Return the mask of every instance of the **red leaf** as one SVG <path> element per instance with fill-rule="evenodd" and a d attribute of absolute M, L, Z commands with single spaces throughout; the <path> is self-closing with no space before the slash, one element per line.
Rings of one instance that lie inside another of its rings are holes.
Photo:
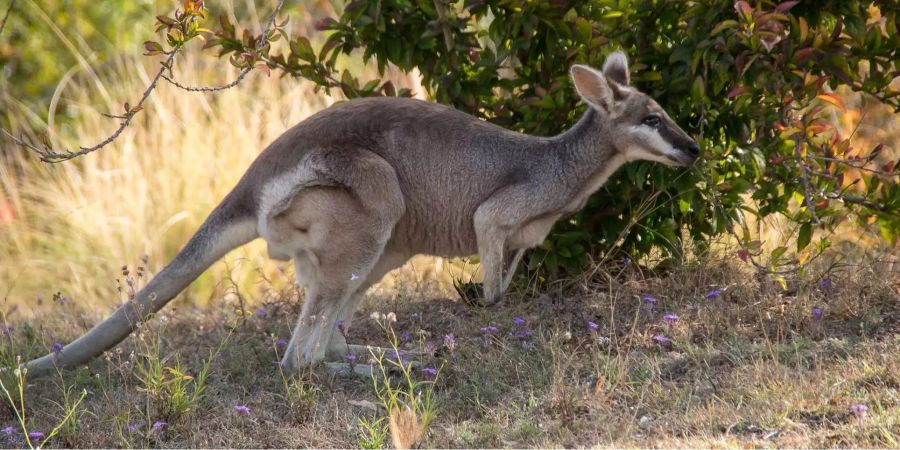
<path fill-rule="evenodd" d="M 330 17 L 326 17 L 316 22 L 315 29 L 319 31 L 323 31 L 331 29 L 334 24 L 338 24 L 336 20 Z"/>
<path fill-rule="evenodd" d="M 750 254 L 749 253 L 746 249 L 742 249 L 737 252 L 738 256 L 743 262 L 747 262 L 749 258 Z"/>
<path fill-rule="evenodd" d="M 752 15 L 752 9 L 749 4 L 745 1 L 739 1 L 735 2 L 735 7 L 736 11 L 745 15 L 748 17 Z"/>
<path fill-rule="evenodd" d="M 788 11 L 800 2 L 798 1 L 785 1 L 776 6 L 776 11 L 779 12 L 784 13 Z"/>
<path fill-rule="evenodd" d="M 808 47 L 799 50 L 795 52 L 792 59 L 796 64 L 801 65 L 805 64 L 815 53 L 816 49 L 812 47 Z"/>
<path fill-rule="evenodd" d="M 727 98 L 733 98 L 738 96 L 746 92 L 746 88 L 744 86 L 740 85 L 735 85 L 726 95 Z"/>
<path fill-rule="evenodd" d="M 894 161 L 890 161 L 887 163 L 882 167 L 885 172 L 892 172 L 894 168 L 896 162 Z"/>
<path fill-rule="evenodd" d="M 881 142 L 876 147 L 872 149 L 872 150 L 867 157 L 867 160 L 870 161 L 877 157 L 880 153 L 882 150 L 884 146 Z"/>
<path fill-rule="evenodd" d="M 831 40 L 832 42 L 836 40 L 840 35 L 842 31 L 843 27 L 843 20 L 842 16 L 838 16 L 837 21 L 835 25 L 835 28 L 831 36 Z"/>
<path fill-rule="evenodd" d="M 833 93 L 824 93 L 816 95 L 816 98 L 824 101 L 830 103 L 838 108 L 842 111 L 846 109 L 844 104 L 840 97 Z"/>

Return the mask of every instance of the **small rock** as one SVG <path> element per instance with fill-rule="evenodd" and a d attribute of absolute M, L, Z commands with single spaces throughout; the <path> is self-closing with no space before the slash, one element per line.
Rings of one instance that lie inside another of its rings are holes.
<path fill-rule="evenodd" d="M 641 416 L 638 422 L 638 426 L 642 429 L 647 430 L 645 429 L 649 429 L 652 424 L 652 419 L 650 416 L 644 415 L 645 416 Z"/>

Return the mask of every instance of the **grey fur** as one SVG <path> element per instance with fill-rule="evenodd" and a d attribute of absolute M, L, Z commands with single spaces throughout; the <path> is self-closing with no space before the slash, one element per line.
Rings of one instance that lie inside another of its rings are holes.
<path fill-rule="evenodd" d="M 292 367 L 340 355 L 347 343 L 332 325 L 340 319 L 348 326 L 362 292 L 417 253 L 447 256 L 480 255 L 485 275 L 485 296 L 488 303 L 498 299 L 505 288 L 502 265 L 506 253 L 542 244 L 555 221 L 577 212 L 616 169 L 629 160 L 646 159 L 673 165 L 689 165 L 700 150 L 652 99 L 627 86 L 628 73 L 626 56 L 617 52 L 604 64 L 607 74 L 584 66 L 573 66 L 572 75 L 579 93 L 591 106 L 574 127 L 555 137 L 534 137 L 510 131 L 442 105 L 404 98 L 371 98 L 344 102 L 314 115 L 278 137 L 259 157 L 181 253 L 138 294 L 138 298 L 55 355 L 50 355 L 27 364 L 33 372 L 83 363 L 120 342 L 140 320 L 157 311 L 225 252 L 260 235 L 267 241 L 271 258 L 295 260 L 298 281 L 307 285 L 307 298 L 283 362 Z M 645 119 L 652 114 L 659 122 Z"/>

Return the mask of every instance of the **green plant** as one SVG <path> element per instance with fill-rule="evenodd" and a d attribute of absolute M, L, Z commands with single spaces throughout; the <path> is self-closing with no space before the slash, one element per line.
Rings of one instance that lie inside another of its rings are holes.
<path fill-rule="evenodd" d="M 420 440 L 437 413 L 437 405 L 434 395 L 434 387 L 440 370 L 435 370 L 431 380 L 418 380 L 413 378 L 414 362 L 408 359 L 404 360 L 404 354 L 400 349 L 399 341 L 391 325 L 396 319 L 394 313 L 383 315 L 375 313 L 373 316 L 386 335 L 390 343 L 390 355 L 374 349 L 370 350 L 371 357 L 374 366 L 371 378 L 374 390 L 388 414 L 388 428 L 396 448 L 411 448 Z M 395 372 L 400 378 L 396 382 L 392 376 Z"/>
<path fill-rule="evenodd" d="M 204 362 L 196 376 L 189 375 L 187 368 L 181 363 L 180 356 L 176 353 L 161 358 L 159 348 L 159 343 L 155 341 L 147 346 L 146 351 L 140 355 L 135 365 L 136 377 L 142 386 L 140 390 L 146 393 L 149 401 L 154 405 L 159 413 L 168 420 L 174 420 L 197 408 L 204 396 L 212 363 L 230 337 L 230 332 Z M 167 361 L 174 357 L 175 361 L 173 365 L 169 366 Z"/>
<path fill-rule="evenodd" d="M 301 418 L 306 416 L 315 407 L 321 390 L 314 384 L 306 378 L 304 373 L 298 373 L 295 375 L 290 375 L 286 374 L 281 364 L 277 364 L 278 370 L 282 382 L 283 392 L 282 396 L 286 404 L 292 413 Z M 278 343 L 273 337 L 272 342 L 277 357 L 281 359 L 278 349 Z"/>
<path fill-rule="evenodd" d="M 63 407 L 64 415 L 61 421 L 47 434 L 35 435 L 29 432 L 26 410 L 25 397 L 25 392 L 27 369 L 18 366 L 13 372 L 15 385 L 14 389 L 16 393 L 15 398 L 0 376 L 0 386 L 8 403 L 12 409 L 23 434 L 26 445 L 30 448 L 42 448 L 54 437 L 61 432 L 73 431 L 77 430 L 77 422 L 82 412 L 80 405 L 87 395 L 87 390 L 83 388 L 77 399 L 71 391 L 75 386 L 64 388 L 64 402 Z M 39 442 L 35 445 L 32 439 Z"/>
<path fill-rule="evenodd" d="M 367 449 L 381 449 L 385 447 L 385 442 L 389 432 L 388 426 L 385 422 L 385 418 L 380 418 L 376 420 L 371 420 L 365 417 L 361 417 L 358 422 L 358 427 L 360 434 L 358 441 L 360 448 Z"/>

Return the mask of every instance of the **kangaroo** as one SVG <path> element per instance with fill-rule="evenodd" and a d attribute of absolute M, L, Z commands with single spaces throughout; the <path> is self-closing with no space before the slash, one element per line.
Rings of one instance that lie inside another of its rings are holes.
<path fill-rule="evenodd" d="M 628 161 L 649 160 L 672 166 L 691 166 L 701 149 L 653 99 L 629 86 L 629 70 L 625 54 L 616 51 L 607 58 L 601 71 L 582 65 L 572 65 L 570 74 L 576 90 L 589 107 L 574 126 L 556 137 L 536 137 L 510 131 L 443 105 L 405 98 L 366 98 L 339 103 L 312 116 L 285 132 L 263 151 L 233 189 L 213 211 L 179 254 L 134 297 L 101 323 L 59 351 L 26 363 L 31 374 L 83 364 L 116 345 L 144 320 L 164 306 L 212 264 L 233 249 L 261 236 L 267 243 L 268 254 L 275 260 L 294 261 L 298 284 L 307 286 L 303 306 L 281 364 L 290 368 L 341 358 L 350 348 L 336 324 L 347 328 L 365 290 L 417 253 L 452 257 L 479 254 L 484 274 L 484 298 L 488 304 L 501 298 L 524 250 L 542 244 L 555 222 L 580 210 L 615 171 Z M 514 251 L 511 265 L 503 266 Z"/>

